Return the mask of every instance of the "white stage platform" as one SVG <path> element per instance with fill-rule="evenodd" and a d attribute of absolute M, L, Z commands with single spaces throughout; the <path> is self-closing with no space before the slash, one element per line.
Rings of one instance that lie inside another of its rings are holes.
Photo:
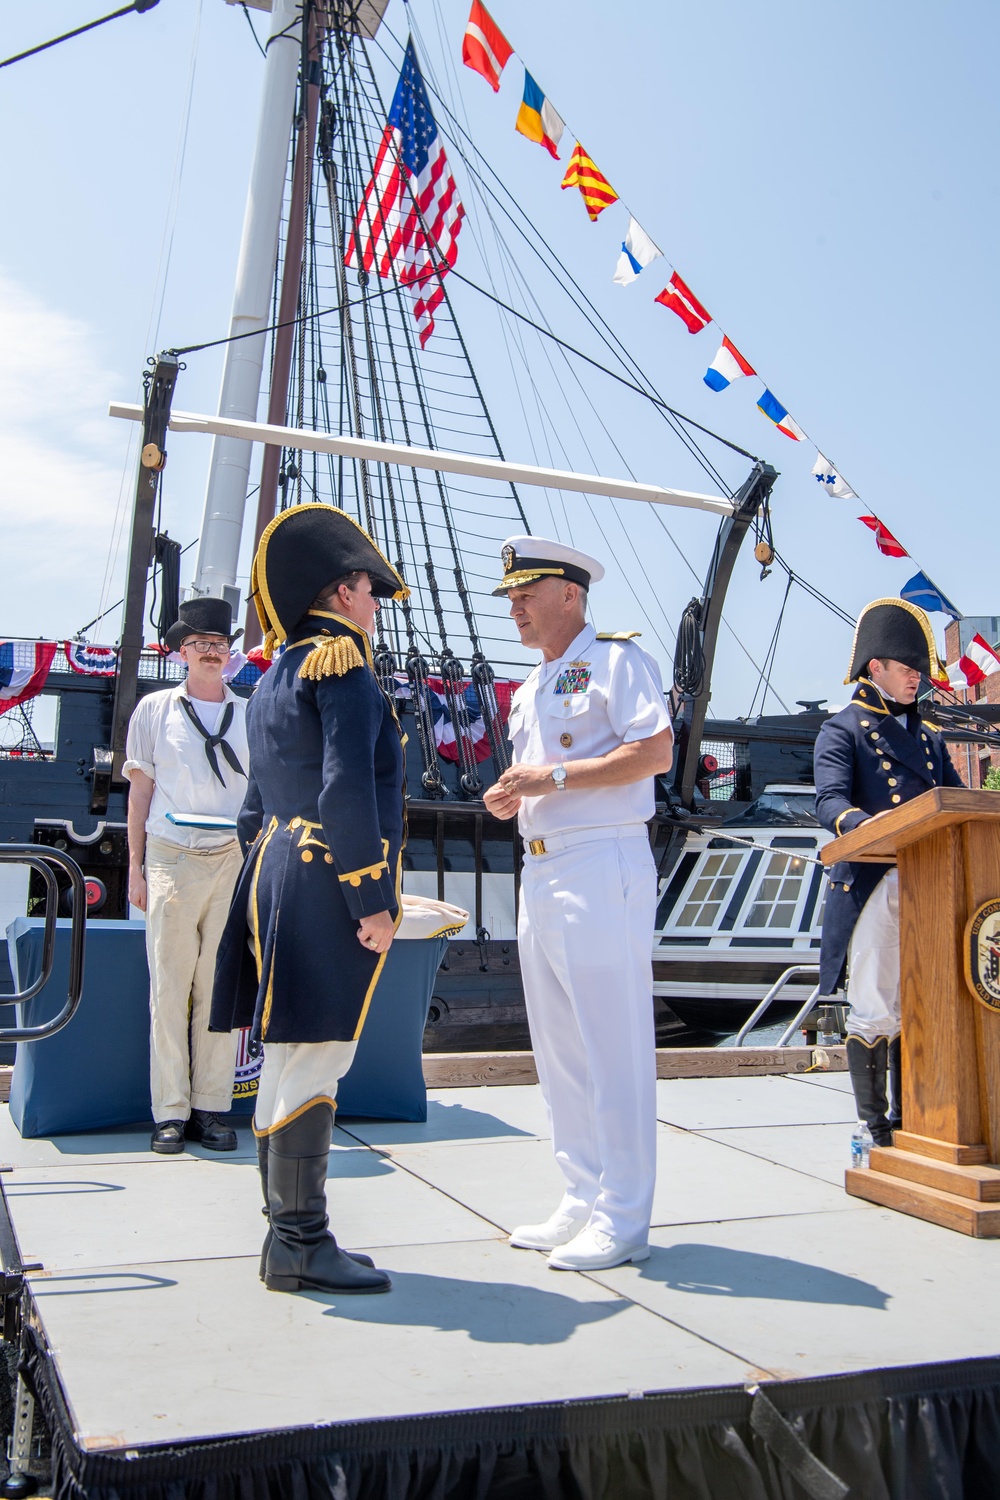
<path fill-rule="evenodd" d="M 291 1296 L 266 1292 L 256 1275 L 263 1228 L 253 1137 L 244 1124 L 237 1153 L 222 1156 L 193 1147 L 178 1158 L 152 1156 L 144 1129 L 26 1142 L 0 1109 L 0 1152 L 7 1200 L 25 1264 L 42 1265 L 25 1277 L 76 1445 L 85 1453 L 119 1453 L 282 1429 L 719 1388 L 996 1356 L 1000 1351 L 1000 1241 L 977 1241 L 845 1196 L 842 1183 L 855 1116 L 849 1081 L 842 1075 L 659 1081 L 659 1170 L 649 1262 L 587 1275 L 549 1271 L 541 1253 L 511 1250 L 504 1237 L 516 1223 L 546 1217 L 561 1194 L 539 1091 L 534 1086 L 443 1090 L 431 1095 L 425 1126 L 343 1120 L 337 1129 L 328 1182 L 331 1223 L 344 1246 L 368 1250 L 393 1275 L 393 1292 L 379 1297 Z"/>

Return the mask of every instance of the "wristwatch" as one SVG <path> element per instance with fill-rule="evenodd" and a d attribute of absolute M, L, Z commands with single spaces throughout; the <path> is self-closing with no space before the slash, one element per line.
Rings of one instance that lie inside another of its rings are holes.
<path fill-rule="evenodd" d="M 567 777 L 567 773 L 564 765 L 560 764 L 552 768 L 551 775 L 557 789 L 562 792 L 565 788 Z"/>

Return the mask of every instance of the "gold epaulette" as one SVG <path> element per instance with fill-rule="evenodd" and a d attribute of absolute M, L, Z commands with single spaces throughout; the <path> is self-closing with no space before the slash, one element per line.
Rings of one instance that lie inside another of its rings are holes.
<path fill-rule="evenodd" d="M 605 632 L 598 632 L 596 638 L 605 641 L 627 641 L 641 636 L 641 631 L 631 631 Z"/>
<path fill-rule="evenodd" d="M 314 637 L 316 643 L 299 668 L 298 676 L 305 679 L 318 680 L 332 676 L 343 676 L 353 669 L 365 666 L 365 660 L 353 639 L 347 636 Z"/>

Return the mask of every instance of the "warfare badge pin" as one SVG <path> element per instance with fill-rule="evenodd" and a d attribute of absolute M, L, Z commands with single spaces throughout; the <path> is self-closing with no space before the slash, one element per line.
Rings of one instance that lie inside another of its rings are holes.
<path fill-rule="evenodd" d="M 505 574 L 511 572 L 516 555 L 515 550 L 511 545 L 507 544 L 502 548 L 501 557 L 502 564 Z"/>
<path fill-rule="evenodd" d="M 1000 898 L 983 903 L 972 915 L 966 925 L 964 944 L 964 963 L 966 980 L 974 996 L 992 1011 L 1000 1014 Z"/>

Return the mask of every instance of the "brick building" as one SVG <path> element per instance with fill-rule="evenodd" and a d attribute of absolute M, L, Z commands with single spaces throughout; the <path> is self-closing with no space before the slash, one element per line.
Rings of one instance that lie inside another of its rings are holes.
<path fill-rule="evenodd" d="M 948 674 L 952 681 L 961 680 L 958 663 L 974 635 L 978 634 L 995 649 L 1000 650 L 1000 616 L 969 616 L 956 621 L 950 621 L 945 630 L 945 651 Z M 966 784 L 973 788 L 979 788 L 991 767 L 1000 766 L 1000 751 L 991 752 L 983 746 L 959 744 L 950 744 L 949 750 L 956 768 Z M 958 700 L 971 706 L 978 702 L 1000 704 L 1000 671 L 985 678 L 982 682 L 966 690 L 955 690 Z"/>

